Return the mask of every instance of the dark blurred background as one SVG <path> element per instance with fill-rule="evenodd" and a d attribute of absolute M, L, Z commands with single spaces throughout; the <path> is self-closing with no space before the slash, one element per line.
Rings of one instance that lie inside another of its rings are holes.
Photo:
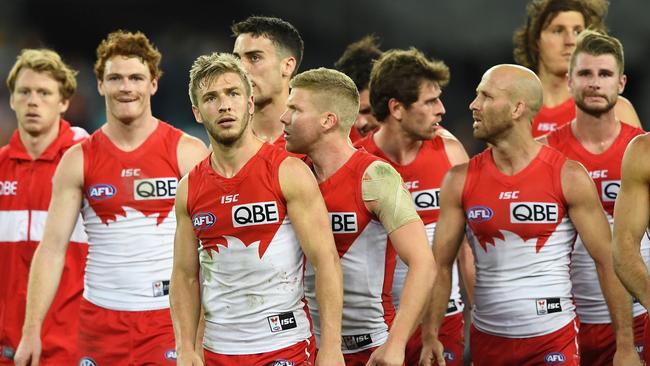
<path fill-rule="evenodd" d="M 281 17 L 298 28 L 305 42 L 305 55 L 300 71 L 321 66 L 331 67 L 347 45 L 371 32 L 380 37 L 382 49 L 417 47 L 431 57 L 443 60 L 451 67 L 451 81 L 442 96 L 447 112 L 443 124 L 460 138 L 472 155 L 484 147 L 471 138 L 471 115 L 468 108 L 482 73 L 496 63 L 512 63 L 512 31 L 525 21 L 525 0 L 487 1 L 483 0 L 426 1 L 364 0 L 359 1 L 325 0 L 308 2 L 296 0 L 274 1 L 239 0 L 235 2 L 203 1 L 176 1 L 165 5 L 163 1 L 111 0 L 106 2 L 69 0 L 48 1 L 32 0 L 0 0 L 0 78 L 3 82 L 20 49 L 27 47 L 49 47 L 59 52 L 67 62 L 79 71 L 79 88 L 65 117 L 92 132 L 104 122 L 104 99 L 97 94 L 96 82 L 92 69 L 97 45 L 110 31 L 118 29 L 139 30 L 145 32 L 163 54 L 162 67 L 164 73 L 158 91 L 152 102 L 154 115 L 206 140 L 203 128 L 195 123 L 191 112 L 187 89 L 189 67 L 197 56 L 214 51 L 231 51 L 233 43 L 229 28 L 232 23 L 253 15 L 269 15 Z M 619 38 L 625 47 L 627 83 L 624 95 L 631 100 L 646 128 L 650 127 L 650 72 L 650 24 L 647 20 L 650 8 L 648 0 L 612 1 L 606 21 L 611 34 Z M 0 145 L 4 145 L 15 126 L 15 117 L 9 106 L 7 87 L 0 87 Z"/>

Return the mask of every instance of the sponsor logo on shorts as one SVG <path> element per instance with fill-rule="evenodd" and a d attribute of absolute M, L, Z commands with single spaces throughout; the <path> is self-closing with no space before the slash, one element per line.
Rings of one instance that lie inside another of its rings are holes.
<path fill-rule="evenodd" d="M 2 352 L 2 357 L 8 359 L 13 359 L 15 352 L 15 351 L 12 347 L 6 346 L 1 346 Z"/>
<path fill-rule="evenodd" d="M 169 294 L 169 289 L 170 281 L 168 280 L 163 280 L 161 281 L 157 281 L 152 284 L 153 290 L 153 296 L 156 297 L 165 296 Z"/>
<path fill-rule="evenodd" d="M 88 197 L 92 200 L 103 200 L 113 198 L 116 194 L 116 189 L 113 185 L 109 184 L 96 184 L 88 187 Z"/>
<path fill-rule="evenodd" d="M 165 359 L 170 360 L 175 360 L 177 359 L 177 355 L 176 350 L 172 349 L 168 350 L 167 350 L 164 355 Z"/>
<path fill-rule="evenodd" d="M 355 212 L 331 212 L 329 213 L 332 230 L 335 233 L 356 233 L 358 230 L 357 220 L 357 216 Z"/>
<path fill-rule="evenodd" d="M 456 303 L 456 300 L 452 299 L 451 299 L 448 301 L 448 305 L 446 313 L 450 313 L 454 312 L 458 310 L 458 307 Z"/>
<path fill-rule="evenodd" d="M 91 358 L 89 357 L 82 357 L 79 362 L 79 366 L 98 366 L 96 362 Z"/>
<path fill-rule="evenodd" d="M 271 366 L 295 366 L 295 364 L 294 362 L 283 359 L 280 359 L 272 361 Z"/>
<path fill-rule="evenodd" d="M 453 352 L 446 350 L 443 351 L 443 356 L 446 361 L 454 361 L 456 358 L 455 354 Z"/>
<path fill-rule="evenodd" d="M 372 339 L 370 334 L 359 334 L 361 335 L 343 336 L 342 338 L 344 346 L 349 350 L 353 350 L 372 344 Z"/>
<path fill-rule="evenodd" d="M 472 206 L 467 211 L 467 219 L 474 223 L 479 223 L 487 221 L 493 216 L 493 212 L 491 208 L 484 206 Z"/>
<path fill-rule="evenodd" d="M 424 190 L 411 192 L 412 198 L 417 211 L 433 210 L 437 210 L 440 208 L 439 203 L 440 188 L 435 188 L 434 189 Z"/>
<path fill-rule="evenodd" d="M 271 331 L 274 333 L 296 328 L 297 326 L 295 318 L 292 312 L 284 313 L 268 317 L 267 319 L 269 323 Z"/>
<path fill-rule="evenodd" d="M 621 180 L 608 180 L 606 181 L 601 181 L 601 187 L 602 193 L 601 198 L 603 202 L 615 202 L 615 201 L 620 190 Z"/>
<path fill-rule="evenodd" d="M 554 365 L 563 364 L 566 360 L 566 358 L 562 353 L 558 352 L 552 352 L 550 353 L 549 353 L 544 356 L 544 360 L 547 365 Z"/>
<path fill-rule="evenodd" d="M 514 224 L 544 224 L 557 223 L 559 218 L 558 216 L 559 212 L 557 203 L 537 202 L 510 202 L 510 222 Z"/>
<path fill-rule="evenodd" d="M 178 180 L 176 177 L 167 177 L 161 178 L 142 179 L 134 180 L 134 189 L 133 194 L 135 200 L 148 200 L 171 199 L 175 198 Z"/>
<path fill-rule="evenodd" d="M 642 354 L 644 351 L 644 344 L 642 343 L 636 343 L 635 345 L 635 349 L 637 353 Z"/>
<path fill-rule="evenodd" d="M 211 227 L 215 224 L 216 220 L 215 215 L 209 212 L 202 212 L 192 215 L 192 221 L 193 227 L 197 230 L 205 230 Z"/>
<path fill-rule="evenodd" d="M 547 298 L 545 299 L 536 299 L 536 307 L 538 315 L 545 315 L 553 313 L 561 312 L 562 311 L 560 298 Z"/>
<path fill-rule="evenodd" d="M 275 201 L 270 201 L 266 202 L 260 202 L 238 205 L 232 207 L 232 218 L 233 228 L 275 223 L 279 223 L 279 212 L 277 204 Z"/>

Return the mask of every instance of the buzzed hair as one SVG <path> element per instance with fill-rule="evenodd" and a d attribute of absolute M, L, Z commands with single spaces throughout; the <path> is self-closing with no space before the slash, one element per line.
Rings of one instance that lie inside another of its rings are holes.
<path fill-rule="evenodd" d="M 278 51 L 285 56 L 289 55 L 294 57 L 296 61 L 296 66 L 294 70 L 295 75 L 302 61 L 304 48 L 304 42 L 297 29 L 290 23 L 279 18 L 262 16 L 250 16 L 250 17 L 231 26 L 231 30 L 234 37 L 248 33 L 255 37 L 264 36 L 271 40 Z"/>
<path fill-rule="evenodd" d="M 192 105 L 197 106 L 198 102 L 196 93 L 198 89 L 202 88 L 210 84 L 220 76 L 227 73 L 235 73 L 240 77 L 246 93 L 246 97 L 249 98 L 252 91 L 251 82 L 241 66 L 239 59 L 233 55 L 228 53 L 221 53 L 215 52 L 211 54 L 199 56 L 194 62 L 190 70 L 189 95 Z"/>
<path fill-rule="evenodd" d="M 513 36 L 514 49 L 513 52 L 515 62 L 528 68 L 536 72 L 538 71 L 539 57 L 540 50 L 538 44 L 542 30 L 561 12 L 575 11 L 582 14 L 585 22 L 585 28 L 589 28 L 598 30 L 605 31 L 604 19 L 608 11 L 609 1 L 605 0 L 533 0 L 527 5 L 526 12 L 526 23 L 517 29 Z"/>
<path fill-rule="evenodd" d="M 348 45 L 346 49 L 339 59 L 334 64 L 336 69 L 346 74 L 353 80 L 359 91 L 361 91 L 368 88 L 370 80 L 370 75 L 374 62 L 381 57 L 382 52 L 379 48 L 377 36 L 371 35 L 367 35 L 360 40 Z"/>
<path fill-rule="evenodd" d="M 97 58 L 94 68 L 95 75 L 99 81 L 103 79 L 106 62 L 111 58 L 115 56 L 134 57 L 140 59 L 148 68 L 150 72 L 152 80 L 158 80 L 162 75 L 160 68 L 161 54 L 157 48 L 155 48 L 145 34 L 139 31 L 135 33 L 123 30 L 118 30 L 108 34 L 107 38 L 102 41 L 96 50 Z"/>
<path fill-rule="evenodd" d="M 370 77 L 370 101 L 373 114 L 381 123 L 389 116 L 388 101 L 393 98 L 404 104 L 407 108 L 418 99 L 421 84 L 427 81 L 436 83 L 441 88 L 449 83 L 450 71 L 447 65 L 441 61 L 428 59 L 424 54 L 415 48 L 407 50 L 392 50 L 385 52 L 373 66 Z"/>
<path fill-rule="evenodd" d="M 11 69 L 7 78 L 6 83 L 10 93 L 14 92 L 17 78 L 19 73 L 22 69 L 30 69 L 36 72 L 43 73 L 48 73 L 59 85 L 59 90 L 62 100 L 69 100 L 75 93 L 77 86 L 76 76 L 78 72 L 64 63 L 59 54 L 49 49 L 23 49 L 17 57 L 15 62 Z"/>
<path fill-rule="evenodd" d="M 581 53 L 585 53 L 593 56 L 597 56 L 610 54 L 615 58 L 619 71 L 619 75 L 623 75 L 624 71 L 624 51 L 621 42 L 616 38 L 597 31 L 587 30 L 580 34 L 576 41 L 576 47 L 572 53 L 569 68 L 569 72 L 570 74 L 575 66 L 577 55 Z"/>
<path fill-rule="evenodd" d="M 330 111 L 337 115 L 339 124 L 343 133 L 348 134 L 356 119 L 359 108 L 359 93 L 354 83 L 351 78 L 341 72 L 331 69 L 321 67 L 303 72 L 294 77 L 289 84 L 291 88 L 307 90 L 316 96 L 312 100 L 317 107 L 323 111 Z"/>

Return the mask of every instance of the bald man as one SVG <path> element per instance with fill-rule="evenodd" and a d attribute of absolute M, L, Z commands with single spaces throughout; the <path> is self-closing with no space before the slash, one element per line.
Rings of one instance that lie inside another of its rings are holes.
<path fill-rule="evenodd" d="M 470 347 L 474 365 L 540 365 L 547 364 L 580 365 L 576 343 L 577 327 L 569 274 L 570 252 L 577 232 L 595 262 L 599 280 L 617 331 L 631 332 L 631 301 L 614 274 L 609 242 L 611 235 L 596 189 L 587 172 L 580 164 L 567 159 L 558 152 L 534 140 L 531 134 L 531 122 L 542 103 L 542 86 L 536 75 L 528 69 L 514 65 L 497 65 L 486 72 L 476 90 L 478 95 L 470 105 L 474 120 L 473 137 L 489 143 L 491 147 L 464 164 L 453 167 L 443 181 L 440 197 L 441 212 L 434 240 L 434 251 L 438 266 L 438 275 L 434 284 L 432 305 L 423 325 L 424 343 L 421 364 L 444 364 L 443 348 L 436 338 L 449 296 L 452 265 L 464 235 L 468 237 L 475 257 L 476 277 Z M 639 361 L 631 341 L 618 349 L 614 365 L 638 365 Z"/>

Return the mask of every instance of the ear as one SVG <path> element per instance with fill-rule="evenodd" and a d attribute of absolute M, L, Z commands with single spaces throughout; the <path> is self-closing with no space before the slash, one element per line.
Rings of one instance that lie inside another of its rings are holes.
<path fill-rule="evenodd" d="M 68 109 L 70 104 L 70 100 L 68 99 L 64 100 L 61 100 L 60 105 L 60 114 L 63 115 Z"/>
<path fill-rule="evenodd" d="M 13 91 L 10 95 L 10 107 L 13 111 L 17 110 L 15 108 L 14 102 L 15 104 L 14 100 Z"/>
<path fill-rule="evenodd" d="M 152 96 L 156 94 L 158 87 L 158 79 L 153 79 L 151 82 L 152 86 L 152 90 L 151 94 Z"/>
<path fill-rule="evenodd" d="M 321 121 L 321 125 L 324 131 L 328 131 L 330 130 L 338 127 L 339 123 L 337 115 L 331 112 L 325 112 L 322 120 Z"/>
<path fill-rule="evenodd" d="M 282 67 L 282 76 L 284 77 L 291 78 L 292 75 L 296 68 L 297 63 L 295 58 L 293 56 L 289 56 L 289 57 L 283 59 L 281 67 Z"/>
<path fill-rule="evenodd" d="M 100 95 L 101 96 L 105 96 L 105 94 L 103 90 L 103 80 L 101 79 L 97 79 L 97 88 Z"/>
<path fill-rule="evenodd" d="M 622 94 L 624 90 L 626 84 L 627 78 L 625 74 L 624 74 L 619 77 L 618 94 Z"/>
<path fill-rule="evenodd" d="M 191 107 L 195 118 L 196 122 L 200 124 L 204 124 L 203 123 L 202 117 L 199 110 L 197 106 L 192 105 Z"/>
<path fill-rule="evenodd" d="M 399 121 L 401 121 L 403 117 L 404 110 L 405 108 L 403 103 L 394 98 L 390 98 L 388 102 L 388 111 L 390 116 Z"/>
<path fill-rule="evenodd" d="M 250 115 L 253 115 L 255 110 L 254 109 L 254 95 L 253 97 L 252 93 L 247 102 L 248 106 L 248 111 Z"/>
<path fill-rule="evenodd" d="M 513 111 L 512 109 L 511 115 L 513 120 L 517 120 L 521 118 L 524 114 L 526 110 L 526 105 L 523 101 L 517 101 L 514 107 Z"/>

